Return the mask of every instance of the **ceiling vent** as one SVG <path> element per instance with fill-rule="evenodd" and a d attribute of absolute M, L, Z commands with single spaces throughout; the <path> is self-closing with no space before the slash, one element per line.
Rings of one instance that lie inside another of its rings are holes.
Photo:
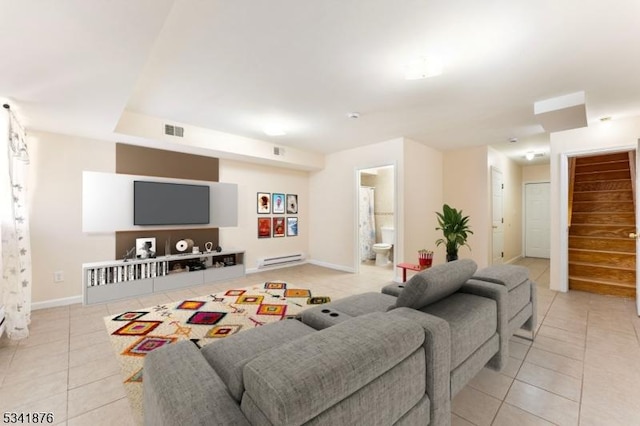
<path fill-rule="evenodd" d="M 273 154 L 277 156 L 282 156 L 286 153 L 285 152 L 284 148 L 278 147 L 274 147 L 273 150 Z"/>
<path fill-rule="evenodd" d="M 184 137 L 184 129 L 183 127 L 166 124 L 165 123 L 164 129 L 164 133 L 167 135 L 179 137 Z"/>

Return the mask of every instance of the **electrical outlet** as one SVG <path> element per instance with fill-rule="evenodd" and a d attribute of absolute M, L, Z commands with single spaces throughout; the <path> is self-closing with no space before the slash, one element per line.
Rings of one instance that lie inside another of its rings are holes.
<path fill-rule="evenodd" d="M 54 274 L 54 282 L 63 282 L 64 280 L 64 272 L 62 271 L 55 271 Z"/>

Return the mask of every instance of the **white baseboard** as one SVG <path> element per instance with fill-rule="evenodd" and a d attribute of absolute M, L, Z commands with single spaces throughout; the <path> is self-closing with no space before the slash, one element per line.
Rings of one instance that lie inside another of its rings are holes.
<path fill-rule="evenodd" d="M 65 298 L 55 299 L 39 302 L 34 302 L 31 306 L 32 310 L 36 310 L 56 307 L 70 305 L 84 302 L 82 301 L 82 295 L 70 297 Z"/>
<path fill-rule="evenodd" d="M 307 262 L 309 263 L 318 266 L 350 273 L 355 273 L 355 269 L 352 267 L 347 267 L 343 265 L 338 265 L 326 262 L 311 259 Z"/>
<path fill-rule="evenodd" d="M 504 262 L 506 264 L 512 264 L 524 258 L 522 255 L 519 255 L 509 260 Z"/>

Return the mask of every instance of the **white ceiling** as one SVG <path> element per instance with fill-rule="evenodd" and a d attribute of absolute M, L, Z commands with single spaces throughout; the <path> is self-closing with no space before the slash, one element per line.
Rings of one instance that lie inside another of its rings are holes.
<path fill-rule="evenodd" d="M 614 3 L 589 0 L 492 1 L 378 0 L 272 0 L 268 1 L 234 0 L 61 0 L 46 2 L 35 0 L 0 0 L 0 97 L 8 98 L 27 128 L 111 140 L 123 139 L 112 131 L 124 110 L 313 151 L 327 153 L 404 136 L 441 150 L 489 143 L 519 161 L 527 150 L 548 150 L 549 139 L 533 114 L 533 103 L 540 100 L 584 90 L 589 123 L 603 116 L 622 117 L 640 115 L 640 1 L 619 0 Z M 408 81 L 403 78 L 403 64 L 419 55 L 436 55 L 444 59 L 445 74 L 429 79 Z M 268 137 L 261 130 L 273 121 L 281 122 L 288 135 Z M 362 115 L 357 121 L 346 116 L 355 110 Z M 514 144 L 507 142 L 513 136 L 520 140 Z"/>

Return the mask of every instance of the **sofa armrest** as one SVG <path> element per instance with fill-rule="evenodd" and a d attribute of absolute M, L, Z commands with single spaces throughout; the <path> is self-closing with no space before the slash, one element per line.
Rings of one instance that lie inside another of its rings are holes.
<path fill-rule="evenodd" d="M 489 361 L 488 366 L 496 370 L 501 370 L 507 365 L 509 357 L 508 349 L 509 347 L 508 309 L 508 291 L 505 285 L 470 279 L 460 288 L 459 292 L 464 293 L 471 294 L 491 299 L 496 301 L 497 309 L 497 330 L 499 337 L 499 352 Z"/>
<path fill-rule="evenodd" d="M 199 349 L 190 341 L 182 341 L 155 350 L 146 355 L 144 363 L 143 384 L 144 412 L 144 425 L 204 425 L 209 424 L 250 425 L 239 406 L 229 394 L 225 385 L 201 354 Z"/>
<path fill-rule="evenodd" d="M 423 346 L 426 359 L 426 390 L 431 402 L 430 417 L 434 425 L 450 425 L 451 416 L 450 378 L 451 366 L 451 340 L 449 324 L 445 320 L 423 312 L 409 308 L 398 308 L 389 312 L 388 315 L 406 318 L 419 325 L 424 329 L 425 339 Z"/>

